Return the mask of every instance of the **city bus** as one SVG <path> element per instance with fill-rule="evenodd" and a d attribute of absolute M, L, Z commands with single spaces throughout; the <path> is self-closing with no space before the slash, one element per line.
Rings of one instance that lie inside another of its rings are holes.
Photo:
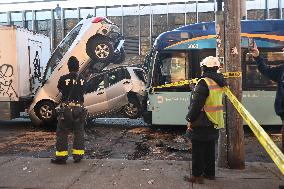
<path fill-rule="evenodd" d="M 188 85 L 163 88 L 155 88 L 159 86 L 166 84 L 190 79 L 194 78 L 198 78 L 201 74 L 200 64 L 201 60 L 208 56 L 216 56 L 216 35 L 214 22 L 198 23 L 185 26 L 160 34 L 156 39 L 145 60 L 144 64 L 148 74 L 147 91 L 147 109 L 143 114 L 144 121 L 149 124 L 158 125 L 186 125 L 185 117 L 188 111 L 191 90 Z M 267 60 L 267 64 L 274 66 L 284 63 L 284 56 L 282 50 L 284 46 L 284 20 L 265 20 L 251 21 L 241 21 L 241 50 L 242 82 L 242 102 L 245 107 L 261 125 L 278 125 L 282 124 L 280 118 L 275 114 L 274 107 L 274 103 L 276 92 L 276 84 L 259 73 L 257 66 L 248 50 L 248 39 L 253 38 L 259 49 L 261 55 Z"/>

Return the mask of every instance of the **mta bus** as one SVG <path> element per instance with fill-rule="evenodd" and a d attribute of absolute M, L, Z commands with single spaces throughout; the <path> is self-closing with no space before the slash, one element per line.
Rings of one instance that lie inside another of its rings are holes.
<path fill-rule="evenodd" d="M 214 22 L 200 23 L 184 26 L 161 34 L 157 37 L 144 62 L 148 75 L 147 89 L 148 93 L 147 100 L 147 109 L 143 116 L 145 123 L 156 125 L 186 125 L 185 117 L 187 113 L 190 102 L 190 97 L 191 89 L 187 86 L 175 86 L 164 88 L 155 88 L 159 86 L 166 84 L 200 77 L 201 73 L 200 64 L 201 60 L 208 56 L 216 56 L 216 35 Z M 269 20 L 253 21 L 247 20 L 241 22 L 241 45 L 242 87 L 242 102 L 245 107 L 261 125 L 278 125 L 282 124 L 280 118 L 275 114 L 274 107 L 274 103 L 276 92 L 276 84 L 264 76 L 258 71 L 257 66 L 248 50 L 248 39 L 253 38 L 259 49 L 261 56 L 265 58 L 268 65 L 275 66 L 284 63 L 284 56 L 282 50 L 284 46 L 284 20 Z"/>

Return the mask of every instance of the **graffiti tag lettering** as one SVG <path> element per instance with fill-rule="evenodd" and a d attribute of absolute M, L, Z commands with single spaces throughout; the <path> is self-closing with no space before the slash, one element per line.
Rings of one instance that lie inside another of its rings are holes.
<path fill-rule="evenodd" d="M 11 101 L 12 100 L 18 97 L 18 96 L 14 88 L 13 87 L 13 81 L 12 77 L 14 73 L 13 72 L 13 67 L 9 64 L 4 64 L 0 66 L 0 95 L 4 96 L 5 97 L 9 97 Z"/>

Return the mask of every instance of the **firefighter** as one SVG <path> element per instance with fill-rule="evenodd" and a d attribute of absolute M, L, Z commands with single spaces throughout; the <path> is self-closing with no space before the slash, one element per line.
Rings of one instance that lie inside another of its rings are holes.
<path fill-rule="evenodd" d="M 185 177 L 189 182 L 202 184 L 204 182 L 204 178 L 214 180 L 215 178 L 215 143 L 219 136 L 219 131 L 217 129 L 224 128 L 223 107 L 222 103 L 223 91 L 223 87 L 227 84 L 222 74 L 217 72 L 220 67 L 220 63 L 217 57 L 209 56 L 204 59 L 200 64 L 202 75 L 192 92 L 188 113 L 186 117 L 187 123 L 187 131 L 192 143 L 192 176 L 188 177 Z"/>
<path fill-rule="evenodd" d="M 56 133 L 56 151 L 55 158 L 51 159 L 51 163 L 60 164 L 66 164 L 66 160 L 68 159 L 68 135 L 71 130 L 74 136 L 72 155 L 73 155 L 74 163 L 80 162 L 83 157 L 84 153 L 84 128 L 86 117 L 87 112 L 83 106 L 84 98 L 83 96 L 85 91 L 86 82 L 84 78 L 78 74 L 79 67 L 79 63 L 76 57 L 72 56 L 69 59 L 67 64 L 68 66 L 69 73 L 60 77 L 57 87 L 62 94 L 61 99 L 61 103 L 58 109 L 58 121 Z"/>

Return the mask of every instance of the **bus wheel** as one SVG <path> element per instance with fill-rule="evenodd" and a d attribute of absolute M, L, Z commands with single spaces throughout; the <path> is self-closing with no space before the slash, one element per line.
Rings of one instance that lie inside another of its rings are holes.
<path fill-rule="evenodd" d="M 125 116 L 131 119 L 135 119 L 139 117 L 140 115 L 140 106 L 138 100 L 135 99 L 137 98 L 131 97 L 130 97 L 128 101 L 128 104 L 124 107 L 122 111 Z"/>
<path fill-rule="evenodd" d="M 113 44 L 108 38 L 101 37 L 97 38 L 91 38 L 87 45 L 87 53 L 88 55 L 92 60 L 104 63 L 107 62 L 111 62 L 111 61 L 114 57 L 114 48 Z"/>
<path fill-rule="evenodd" d="M 54 103 L 53 103 L 49 101 L 41 101 L 40 103 L 36 105 L 35 109 L 35 113 L 39 119 L 43 121 L 44 126 L 49 125 L 54 125 L 56 121 L 56 116 L 55 107 Z"/>

